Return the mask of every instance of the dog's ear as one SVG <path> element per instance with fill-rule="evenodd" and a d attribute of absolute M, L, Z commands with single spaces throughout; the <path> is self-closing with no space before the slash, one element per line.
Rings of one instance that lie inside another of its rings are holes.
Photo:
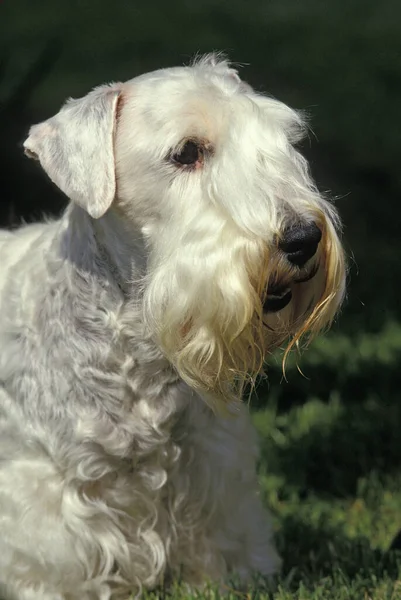
<path fill-rule="evenodd" d="M 31 127 L 28 137 L 24 144 L 25 153 L 30 157 L 39 160 L 43 168 L 55 184 L 73 201 L 82 207 L 94 218 L 99 218 L 107 211 L 114 199 L 116 189 L 114 151 L 114 141 L 118 101 L 121 94 L 121 85 L 116 84 L 111 86 L 102 86 L 95 89 L 86 96 L 77 100 L 70 99 L 62 109 L 55 116 L 44 122 Z"/>

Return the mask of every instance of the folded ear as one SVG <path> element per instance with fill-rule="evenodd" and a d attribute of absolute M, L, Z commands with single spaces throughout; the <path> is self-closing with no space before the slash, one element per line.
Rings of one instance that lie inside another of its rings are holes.
<path fill-rule="evenodd" d="M 39 160 L 43 168 L 55 184 L 74 202 L 81 206 L 94 218 L 99 218 L 107 211 L 114 199 L 116 186 L 115 177 L 114 148 L 114 138 L 116 126 L 116 112 L 121 89 L 118 85 L 98 87 L 83 98 L 68 101 L 62 109 L 53 117 L 42 123 L 32 126 L 27 139 L 24 144 L 25 153 L 30 157 Z"/>

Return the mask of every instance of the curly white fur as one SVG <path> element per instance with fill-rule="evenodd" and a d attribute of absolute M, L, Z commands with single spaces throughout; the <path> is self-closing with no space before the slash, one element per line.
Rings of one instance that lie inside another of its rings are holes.
<path fill-rule="evenodd" d="M 269 576 L 278 569 L 269 520 L 258 497 L 255 465 L 258 448 L 247 410 L 239 401 L 242 383 L 259 372 L 266 355 L 286 338 L 312 332 L 331 322 L 344 293 L 344 260 L 336 229 L 339 221 L 332 207 L 320 197 L 309 176 L 306 163 L 292 145 L 304 132 L 301 116 L 278 101 L 256 94 L 225 61 L 212 56 L 200 59 L 193 66 L 157 71 L 121 84 L 99 87 L 82 99 L 69 101 L 54 118 L 33 127 L 25 144 L 26 153 L 38 159 L 52 180 L 70 197 L 71 203 L 61 220 L 0 233 L 0 592 L 8 600 L 73 600 L 121 598 L 175 578 L 194 586 L 210 580 L 222 582 L 233 571 L 245 582 L 255 571 Z M 295 283 L 302 271 L 288 263 L 277 248 L 277 240 L 288 223 L 315 220 L 324 234 L 314 261 L 317 273 L 307 283 Z M 290 286 L 293 300 L 280 312 L 264 314 L 263 303 L 272 282 Z M 202 160 L 189 169 L 171 160 L 189 139 L 203 146 Z"/>

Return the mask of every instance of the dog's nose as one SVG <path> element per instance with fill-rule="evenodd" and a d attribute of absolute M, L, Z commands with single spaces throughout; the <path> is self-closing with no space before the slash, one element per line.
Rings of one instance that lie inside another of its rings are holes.
<path fill-rule="evenodd" d="M 283 233 L 278 245 L 280 249 L 286 254 L 289 262 L 299 267 L 303 267 L 309 259 L 313 257 L 315 254 L 322 237 L 322 233 L 318 226 L 313 221 L 296 227 L 286 229 Z"/>

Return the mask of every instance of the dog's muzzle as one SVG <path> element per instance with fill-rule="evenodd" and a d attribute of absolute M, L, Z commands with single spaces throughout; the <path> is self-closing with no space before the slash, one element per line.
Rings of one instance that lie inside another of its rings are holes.
<path fill-rule="evenodd" d="M 282 235 L 278 243 L 279 250 L 285 254 L 288 261 L 291 265 L 302 269 L 306 264 L 316 253 L 322 237 L 322 232 L 316 224 L 312 222 L 295 227 L 287 228 Z M 271 313 L 277 312 L 285 308 L 290 302 L 292 298 L 292 293 L 291 289 L 288 285 L 274 284 L 268 287 L 266 298 L 263 305 L 264 312 Z M 308 274 L 294 280 L 294 284 L 304 283 L 312 279 L 315 275 L 318 269 L 317 263 L 309 270 Z"/>

